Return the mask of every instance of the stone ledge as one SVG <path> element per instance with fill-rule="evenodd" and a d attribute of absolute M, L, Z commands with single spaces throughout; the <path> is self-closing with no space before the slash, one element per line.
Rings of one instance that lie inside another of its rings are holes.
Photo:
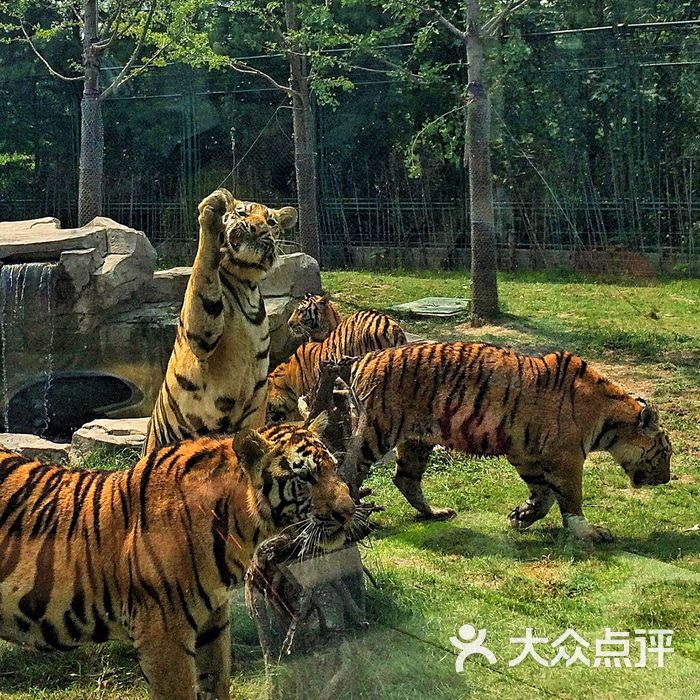
<path fill-rule="evenodd" d="M 319 266 L 315 259 L 303 253 L 295 253 L 280 256 L 277 263 L 259 285 L 264 297 L 289 297 L 302 298 L 307 292 L 320 294 L 321 286 Z M 152 279 L 145 288 L 143 293 L 144 301 L 151 303 L 182 301 L 192 270 L 191 266 L 181 266 L 155 272 Z"/>
<path fill-rule="evenodd" d="M 67 462 L 69 458 L 69 451 L 70 445 L 62 443 L 55 443 L 32 434 L 14 433 L 0 433 L 0 445 L 7 449 L 20 454 L 31 459 L 37 459 L 43 462 L 58 464 Z"/>
<path fill-rule="evenodd" d="M 105 418 L 92 421 L 84 425 L 73 434 L 71 449 L 74 458 L 79 458 L 99 449 L 115 452 L 125 449 L 140 451 L 144 442 L 148 418 L 107 419 Z"/>

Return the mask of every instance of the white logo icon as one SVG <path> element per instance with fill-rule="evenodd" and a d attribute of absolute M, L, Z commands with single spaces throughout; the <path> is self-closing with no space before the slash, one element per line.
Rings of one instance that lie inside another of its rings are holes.
<path fill-rule="evenodd" d="M 483 645 L 487 633 L 486 629 L 479 629 L 478 634 L 472 624 L 466 624 L 461 626 L 458 632 L 459 637 L 454 636 L 450 638 L 451 642 L 460 652 L 455 662 L 455 670 L 459 673 L 463 672 L 464 668 L 464 661 L 469 657 L 476 654 L 483 656 L 487 659 L 490 664 L 496 664 L 496 657 L 488 648 Z"/>

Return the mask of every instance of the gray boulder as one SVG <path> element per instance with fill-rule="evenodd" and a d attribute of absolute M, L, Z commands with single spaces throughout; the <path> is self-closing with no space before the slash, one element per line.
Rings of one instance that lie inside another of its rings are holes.
<path fill-rule="evenodd" d="M 260 285 L 264 297 L 278 297 L 287 296 L 300 299 L 308 292 L 321 293 L 321 280 L 318 262 L 312 257 L 303 253 L 295 253 L 278 257 L 277 263 Z"/>
<path fill-rule="evenodd" d="M 73 434 L 71 448 L 74 458 L 80 458 L 98 449 L 102 449 L 112 452 L 116 452 L 126 449 L 140 451 L 144 442 L 148 418 L 127 418 L 125 419 L 97 419 L 86 424 Z"/>
<path fill-rule="evenodd" d="M 62 443 L 55 443 L 32 434 L 14 433 L 0 433 L 0 446 L 29 458 L 55 464 L 60 464 L 68 461 L 69 451 L 70 445 Z"/>

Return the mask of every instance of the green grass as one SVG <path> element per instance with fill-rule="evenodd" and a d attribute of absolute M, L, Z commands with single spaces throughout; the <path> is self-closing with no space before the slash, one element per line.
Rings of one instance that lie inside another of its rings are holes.
<path fill-rule="evenodd" d="M 477 338 L 536 351 L 562 347 L 588 356 L 607 352 L 622 353 L 629 356 L 649 358 L 668 353 L 672 357 L 684 352 L 686 360 L 700 361 L 700 347 L 698 343 L 700 307 L 700 286 L 696 280 L 666 280 L 640 286 L 633 282 L 612 284 L 585 277 L 556 277 L 543 273 L 501 275 L 499 280 L 502 314 L 497 327 L 489 326 L 482 329 L 464 329 L 453 319 L 446 321 L 414 320 L 406 325 L 415 332 L 446 340 Z M 369 306 L 390 311 L 392 305 L 426 296 L 470 297 L 469 279 L 462 274 L 441 272 L 329 272 L 324 274 L 324 286 L 340 304 L 341 309 L 348 312 Z"/>
<path fill-rule="evenodd" d="M 470 459 L 444 451 L 435 453 L 424 483 L 430 501 L 458 509 L 458 517 L 447 523 L 421 523 L 391 482 L 391 466 L 378 466 L 368 482 L 385 511 L 376 518 L 382 527 L 362 556 L 380 585 L 367 591 L 370 629 L 353 641 L 353 671 L 337 697 L 395 699 L 450 698 L 570 698 L 691 700 L 700 697 L 700 531 L 687 531 L 700 522 L 700 281 L 664 280 L 644 286 L 532 275 L 501 276 L 500 291 L 504 314 L 497 324 L 471 329 L 460 319 L 439 322 L 402 318 L 406 330 L 432 338 L 486 340 L 528 351 L 575 350 L 625 387 L 655 400 L 674 443 L 673 470 L 678 479 L 651 489 L 631 490 L 622 471 L 605 455 L 594 455 L 588 462 L 584 479 L 585 512 L 591 521 L 609 526 L 617 537 L 613 544 L 595 547 L 574 540 L 562 531 L 555 511 L 524 534 L 509 530 L 505 515 L 527 495 L 514 470 L 503 460 Z M 124 645 L 104 645 L 69 654 L 33 654 L 0 645 L 0 698 L 146 699 L 146 687 L 136 670 L 133 652 Z M 674 629 L 673 651 L 664 668 L 596 669 L 581 666 L 542 668 L 530 660 L 510 669 L 507 662 L 521 650 L 508 639 L 522 636 L 527 626 L 552 639 L 571 627 L 591 643 L 608 627 L 621 631 L 656 628 Z M 469 280 L 462 275 L 442 273 L 373 273 L 325 272 L 324 284 L 347 312 L 360 308 L 383 308 L 423 296 L 469 296 Z M 265 693 L 265 672 L 251 623 L 237 598 L 234 616 L 234 697 L 261 698 Z M 280 697 L 316 697 L 335 667 L 332 650 L 293 667 L 301 683 L 289 681 L 289 667 L 275 670 Z M 466 661 L 464 674 L 456 674 L 450 638 L 465 622 L 488 629 L 487 643 L 499 660 L 494 668 L 476 658 Z M 117 469 L 125 463 L 102 456 L 90 465 Z"/>

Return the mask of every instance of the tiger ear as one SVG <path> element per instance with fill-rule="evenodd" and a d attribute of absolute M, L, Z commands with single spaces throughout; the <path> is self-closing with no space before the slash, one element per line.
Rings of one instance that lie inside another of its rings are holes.
<path fill-rule="evenodd" d="M 296 224 L 298 217 L 298 211 L 293 207 L 287 206 L 271 212 L 272 216 L 278 220 L 279 226 L 282 230 L 291 228 Z"/>
<path fill-rule="evenodd" d="M 311 420 L 309 416 L 303 425 L 310 431 L 316 433 L 317 436 L 321 437 L 328 426 L 329 419 L 328 412 L 324 410 Z"/>
<path fill-rule="evenodd" d="M 659 416 L 658 411 L 655 406 L 641 399 L 638 400 L 642 407 L 638 419 L 638 429 L 643 432 L 653 433 L 659 430 Z"/>
<path fill-rule="evenodd" d="M 271 449 L 271 444 L 256 431 L 251 429 L 245 429 L 235 435 L 233 442 L 233 448 L 239 462 L 248 473 L 253 480 L 258 480 L 262 474 L 262 465 L 264 458 Z"/>

